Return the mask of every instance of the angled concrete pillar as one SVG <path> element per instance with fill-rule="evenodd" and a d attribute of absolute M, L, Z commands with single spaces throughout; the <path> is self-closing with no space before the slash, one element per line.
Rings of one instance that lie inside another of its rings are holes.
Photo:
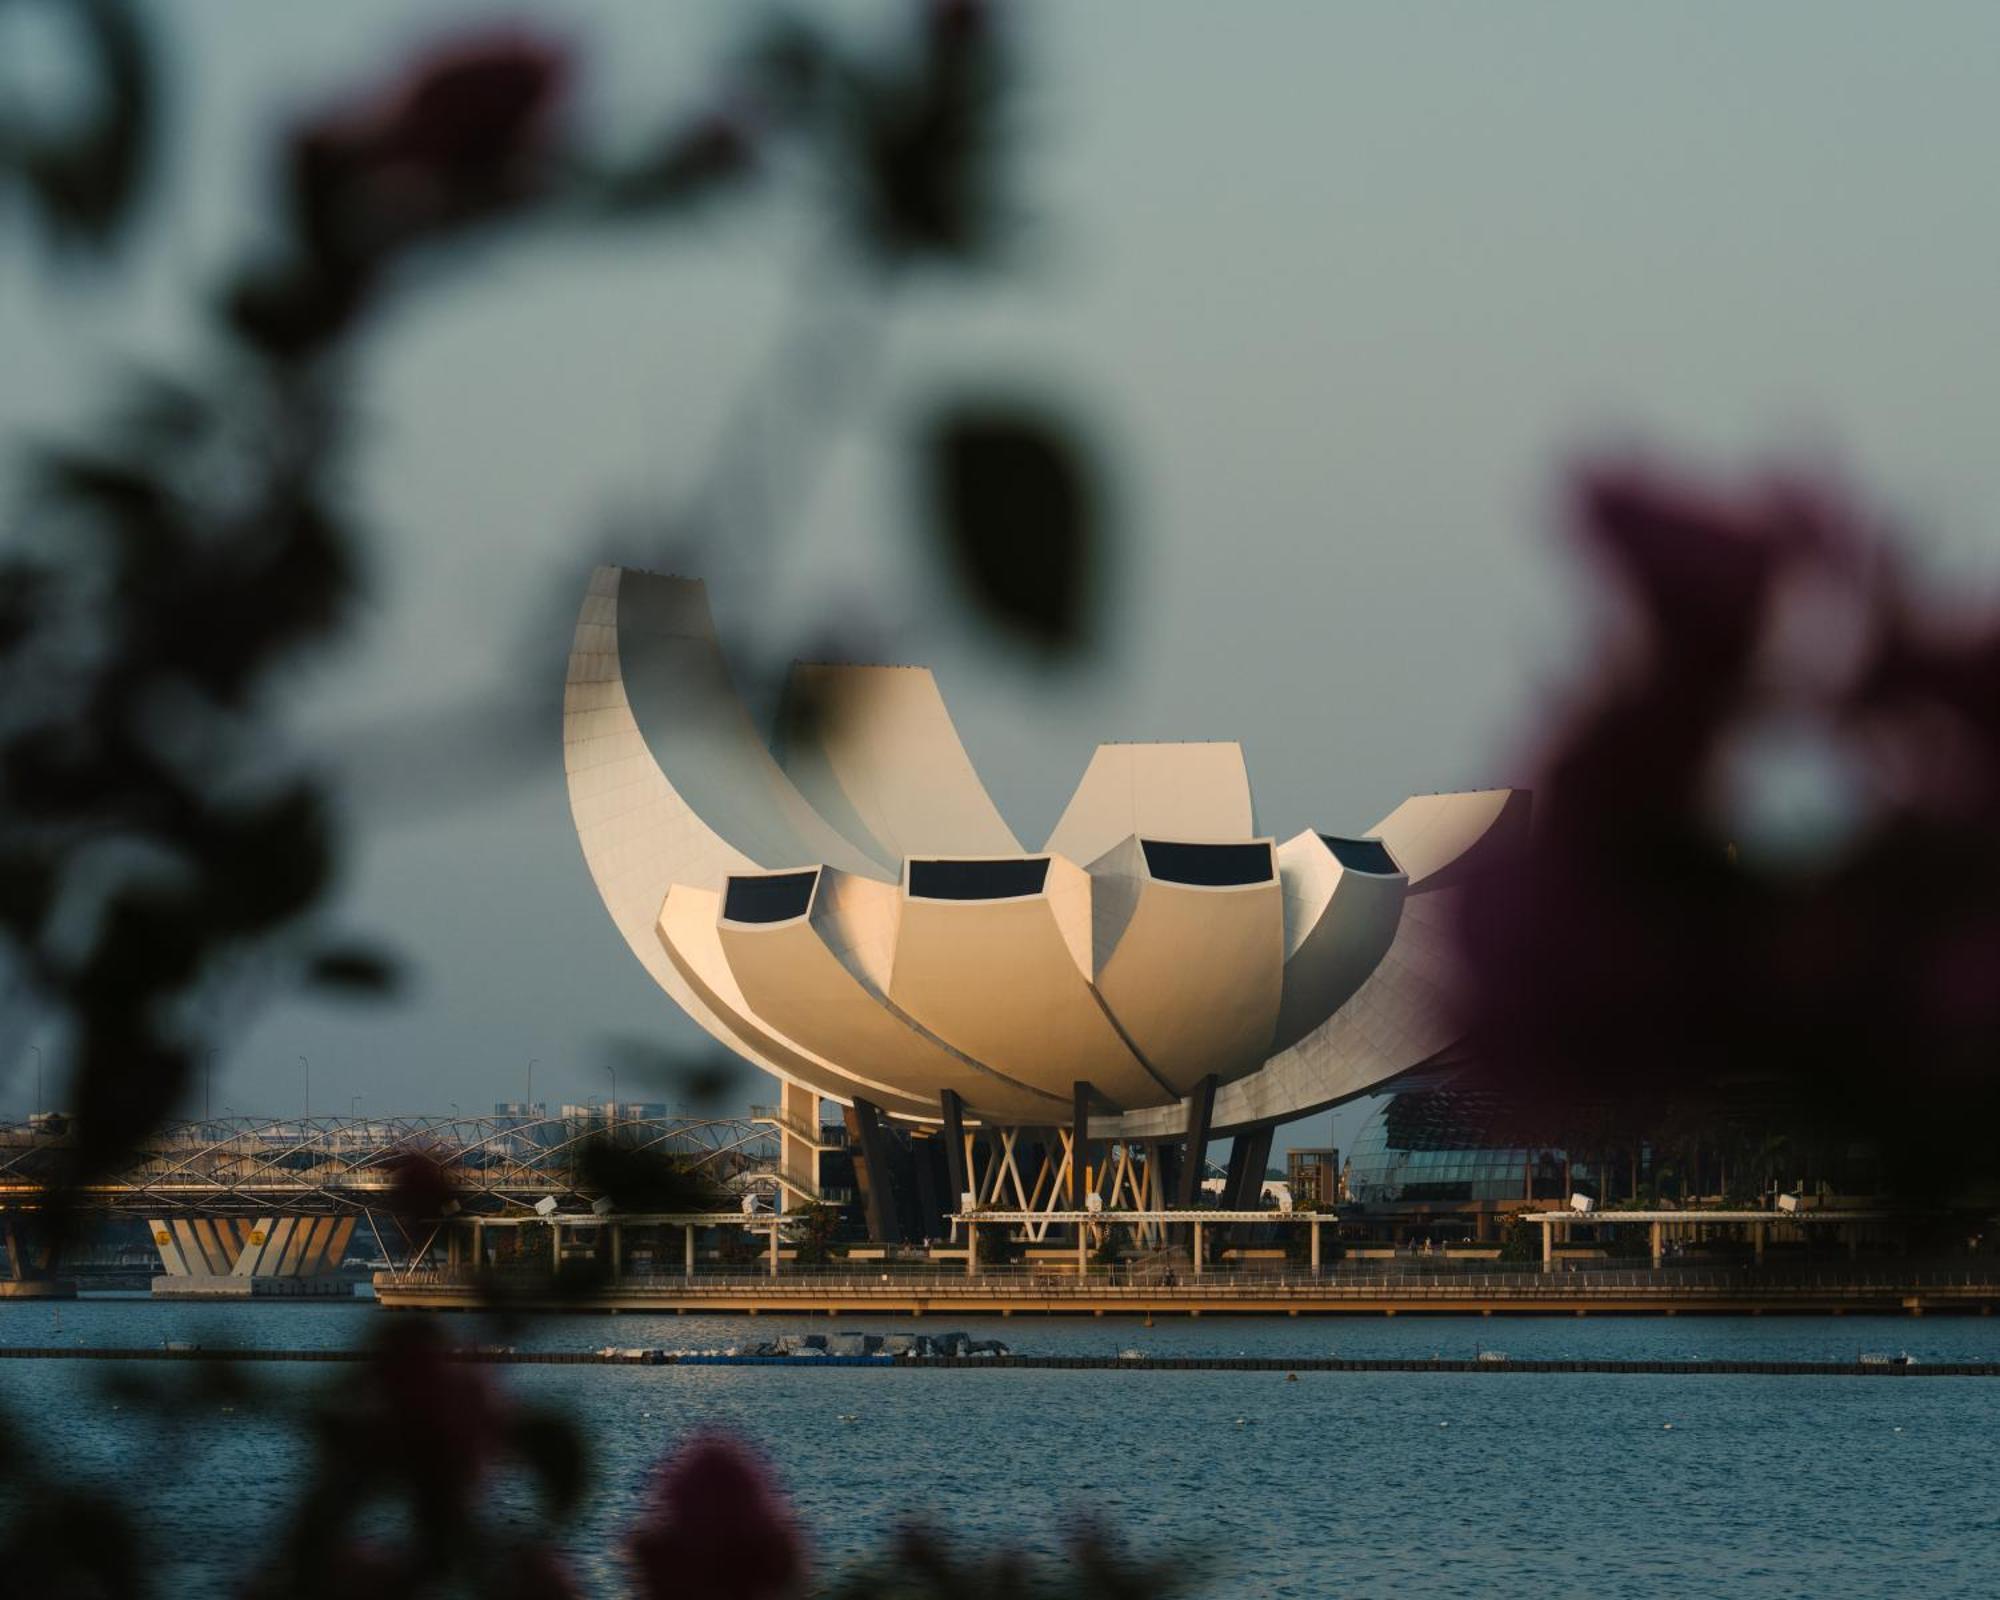
<path fill-rule="evenodd" d="M 959 1095 L 949 1088 L 940 1093 L 946 1161 L 951 1191 L 948 1208 L 952 1212 L 958 1211 L 962 1204 L 962 1197 L 969 1189 L 963 1121 L 963 1103 Z"/>
<path fill-rule="evenodd" d="M 880 1244 L 903 1243 L 892 1178 L 893 1164 L 889 1134 L 883 1126 L 880 1110 L 870 1101 L 857 1097 L 844 1113 L 846 1124 L 860 1151 L 855 1164 L 856 1182 L 861 1194 L 871 1241 Z"/>
<path fill-rule="evenodd" d="M 1198 1083 L 1187 1101 L 1187 1148 L 1181 1172 L 1176 1203 L 1182 1207 L 1192 1207 L 1198 1199 L 1212 1123 L 1214 1101 L 1220 1079 L 1210 1074 Z"/>
<path fill-rule="evenodd" d="M 1260 1200 L 1274 1134 L 1270 1126 L 1238 1133 L 1233 1142 L 1225 1185 L 1224 1204 L 1226 1208 L 1241 1210 L 1256 1209 Z"/>

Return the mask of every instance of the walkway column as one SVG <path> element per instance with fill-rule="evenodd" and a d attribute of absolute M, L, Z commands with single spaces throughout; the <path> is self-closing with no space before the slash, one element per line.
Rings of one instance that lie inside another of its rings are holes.
<path fill-rule="evenodd" d="M 1656 1220 L 1649 1225 L 1651 1265 L 1656 1271 L 1663 1265 L 1663 1246 L 1664 1226 L 1662 1222 Z"/>
<path fill-rule="evenodd" d="M 1542 1269 L 1545 1273 L 1553 1270 L 1553 1244 L 1554 1222 L 1546 1222 L 1541 1225 L 1542 1241 Z"/>
<path fill-rule="evenodd" d="M 1087 1273 L 1087 1258 L 1088 1224 L 1079 1221 L 1076 1225 L 1077 1245 L 1077 1272 L 1080 1282 Z"/>
<path fill-rule="evenodd" d="M 696 1263 L 695 1224 L 689 1223 L 684 1226 L 684 1276 L 690 1279 L 694 1276 Z"/>
<path fill-rule="evenodd" d="M 472 1242 L 473 1266 L 475 1271 L 482 1271 L 486 1264 L 483 1241 L 484 1223 L 480 1220 L 474 1220 L 472 1227 Z"/>
<path fill-rule="evenodd" d="M 1198 1220 L 1193 1223 L 1193 1276 L 1200 1277 L 1203 1271 L 1203 1223 Z"/>
<path fill-rule="evenodd" d="M 787 1179 L 802 1186 L 815 1196 L 820 1193 L 818 1144 L 821 1115 L 821 1097 L 810 1089 L 785 1081 L 781 1083 L 780 1108 L 780 1170 Z M 780 1210 L 793 1209 L 804 1203 L 780 1184 L 778 1202 Z"/>
<path fill-rule="evenodd" d="M 976 1274 L 977 1261 L 976 1224 L 969 1216 L 966 1220 L 966 1274 L 969 1279 Z"/>
<path fill-rule="evenodd" d="M 1069 1209 L 1081 1212 L 1084 1208 L 1084 1199 L 1088 1145 L 1088 1122 L 1091 1087 L 1086 1081 L 1075 1081 L 1073 1085 L 1071 1156 L 1068 1175 L 1067 1200 Z"/>
<path fill-rule="evenodd" d="M 622 1251 L 622 1231 L 621 1224 L 615 1221 L 609 1224 L 611 1276 L 614 1282 L 622 1277 L 623 1256 Z"/>
<path fill-rule="evenodd" d="M 1753 1257 L 1755 1264 L 1762 1266 L 1765 1258 L 1766 1226 L 1760 1222 L 1753 1222 L 1751 1226 L 1753 1245 Z"/>
<path fill-rule="evenodd" d="M 769 1266 L 769 1275 L 774 1279 L 779 1275 L 780 1259 L 780 1227 L 774 1219 L 770 1229 Z"/>
<path fill-rule="evenodd" d="M 1310 1262 L 1312 1274 L 1315 1278 L 1319 1276 L 1321 1268 L 1321 1223 L 1316 1215 L 1310 1224 Z"/>
<path fill-rule="evenodd" d="M 552 1219 L 550 1223 L 552 1255 L 551 1259 L 552 1271 L 559 1271 L 561 1264 L 561 1242 L 560 1225 Z"/>

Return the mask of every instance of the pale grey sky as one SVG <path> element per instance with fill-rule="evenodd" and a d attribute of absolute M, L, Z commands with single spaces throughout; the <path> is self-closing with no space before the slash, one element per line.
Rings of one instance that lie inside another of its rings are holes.
<path fill-rule="evenodd" d="M 1039 838 L 1100 738 L 1241 738 L 1266 831 L 1363 828 L 1407 792 L 1513 781 L 1530 708 L 1574 644 L 1576 587 L 1547 526 L 1559 467 L 1583 446 L 1640 441 L 1724 469 L 1774 450 L 1835 459 L 1910 518 L 1955 581 L 1990 584 L 2000 566 L 1999 223 L 1990 168 L 2000 140 L 2000 10 L 1987 4 L 1257 5 L 1127 2 L 1023 7 L 1033 91 L 1023 187 L 1038 215 L 1029 262 L 1000 284 L 919 294 L 895 321 L 886 369 L 775 571 L 718 570 L 711 595 L 726 639 L 760 651 L 835 628 L 874 639 L 885 658 L 933 663 L 974 756 L 1018 832 Z M 314 683 L 301 737 L 452 705 L 497 683 L 559 684 L 562 633 L 607 517 L 687 485 L 735 388 L 768 344 L 800 249 L 785 230 L 752 223 L 601 248 L 506 253 L 471 289 L 408 304 L 371 352 L 362 483 L 380 584 L 364 635 Z M 277 1006 L 218 1064 L 217 1108 L 296 1110 L 303 1052 L 323 1110 L 438 1111 L 520 1095 L 531 1056 L 540 1096 L 603 1094 L 592 1043 L 606 1031 L 695 1045 L 700 1036 L 650 984 L 601 911 L 570 830 L 553 723 L 523 778 L 474 803 L 430 810 L 362 793 L 344 914 L 405 952 L 416 982 L 393 1007 Z M 6 434 L 75 416 L 126 351 L 184 352 L 192 296 L 257 224 L 260 134 L 452 17 L 529 14 L 586 46 L 596 100 L 614 122 L 692 88 L 741 4 L 562 3 L 503 12 L 457 3 L 253 7 L 187 0 L 169 9 L 183 137 L 136 268 L 61 289 L 15 244 L 0 255 L 0 422 Z M 1115 631 L 1103 660 L 1069 677 L 1020 670 L 965 639 L 914 544 L 895 443 L 915 401 L 943 385 L 1026 382 L 1087 414 L 1113 463 L 1127 531 Z"/>

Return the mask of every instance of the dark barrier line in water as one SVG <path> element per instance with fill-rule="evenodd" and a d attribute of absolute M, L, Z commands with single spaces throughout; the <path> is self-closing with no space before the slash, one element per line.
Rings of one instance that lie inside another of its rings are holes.
<path fill-rule="evenodd" d="M 1061 1356 L 947 1356 L 939 1357 L 825 1356 L 814 1357 L 699 1355 L 647 1350 L 587 1351 L 528 1351 L 472 1348 L 450 1352 L 453 1360 L 476 1364 L 527 1365 L 862 1367 L 882 1369 L 1181 1370 L 1283 1372 L 1417 1373 L 1491 1373 L 1913 1377 L 2000 1377 L 2000 1362 L 1939 1362 L 1922 1364 L 1903 1358 L 1827 1361 L 1520 1359 L 1491 1355 L 1474 1358 L 1436 1358 Z M 372 1358 L 364 1350 L 0 1346 L 0 1359 L 59 1360 L 354 1363 Z"/>

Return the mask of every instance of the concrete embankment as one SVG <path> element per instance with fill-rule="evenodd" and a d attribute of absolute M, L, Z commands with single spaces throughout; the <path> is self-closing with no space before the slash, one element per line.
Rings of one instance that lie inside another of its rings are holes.
<path fill-rule="evenodd" d="M 1693 1376 L 2000 1377 L 2000 1362 L 1913 1362 L 1897 1359 L 1833 1361 L 1518 1359 L 1489 1354 L 1475 1358 L 1405 1358 L 1029 1355 L 901 1357 L 873 1356 L 733 1356 L 650 1350 L 584 1351 L 535 1351 L 469 1348 L 450 1352 L 450 1359 L 471 1364 L 518 1365 L 647 1366 L 693 1365 L 902 1370 L 1029 1370 L 1220 1371 L 1286 1374 L 1309 1373 L 1595 1374 Z M 356 1363 L 371 1359 L 371 1351 L 351 1349 L 257 1349 L 129 1347 L 14 1347 L 0 1347 L 0 1359 L 281 1363 Z"/>

